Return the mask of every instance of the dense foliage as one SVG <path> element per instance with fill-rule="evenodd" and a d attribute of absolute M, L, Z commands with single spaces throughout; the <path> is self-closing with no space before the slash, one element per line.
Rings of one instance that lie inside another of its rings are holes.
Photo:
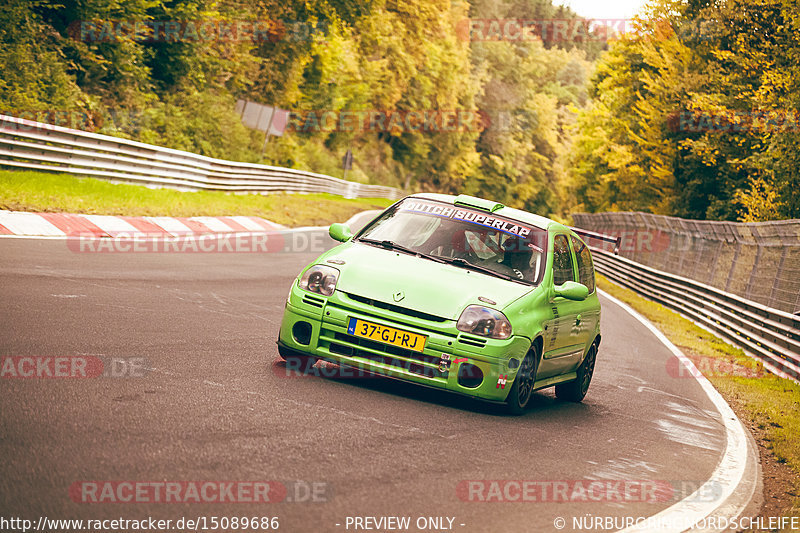
<path fill-rule="evenodd" d="M 797 113 L 800 102 L 799 0 L 653 0 L 633 31 L 609 43 L 595 39 L 470 39 L 470 21 L 574 19 L 575 14 L 546 0 L 168 0 L 6 0 L 0 7 L 0 111 L 228 159 L 261 161 L 264 134 L 244 127 L 235 111 L 235 100 L 242 98 L 290 110 L 310 121 L 294 121 L 292 130 L 266 144 L 264 162 L 342 176 L 341 158 L 349 148 L 356 162 L 347 178 L 419 190 L 473 193 L 551 216 L 562 217 L 573 211 L 640 210 L 697 218 L 754 220 L 800 216 L 800 190 Z M 433 127 L 411 127 L 403 119 L 425 113 L 440 114 Z M 379 114 L 383 122 L 347 124 L 337 119 L 353 113 Z M 215 28 L 210 38 L 198 37 L 194 23 Z M 175 35 L 163 32 L 169 21 L 178 22 Z M 143 34 L 123 29 L 143 23 Z M 449 114 L 458 118 L 452 128 L 443 117 Z M 318 120 L 326 115 L 336 117 L 332 123 Z"/>
<path fill-rule="evenodd" d="M 642 210 L 691 218 L 752 221 L 800 217 L 800 157 L 798 150 L 800 126 L 800 7 L 797 0 L 734 0 L 711 2 L 657 0 L 638 22 L 637 32 L 616 42 L 598 65 L 591 85 L 592 103 L 581 116 L 572 171 L 576 208 L 591 211 L 618 210 Z"/>
<path fill-rule="evenodd" d="M 0 111 L 83 128 L 224 158 L 255 161 L 261 158 L 263 135 L 242 126 L 234 110 L 236 99 L 243 98 L 301 113 L 379 112 L 384 115 L 433 112 L 462 114 L 473 119 L 452 128 L 442 119 L 432 127 L 301 127 L 268 141 L 265 162 L 341 175 L 340 161 L 347 148 L 355 153 L 355 166 L 348 178 L 416 189 L 473 192 L 546 213 L 557 213 L 563 200 L 569 125 L 575 115 L 568 107 L 585 105 L 587 77 L 603 43 L 547 43 L 539 41 L 472 41 L 462 29 L 469 18 L 567 18 L 575 15 L 544 0 L 452 2 L 448 0 L 330 0 L 326 1 L 274 0 L 124 0 L 8 0 L 0 8 Z M 261 24 L 259 38 L 192 38 L 185 21 Z M 176 39 L 156 37 L 155 21 L 180 21 Z M 151 38 L 120 30 L 123 22 L 150 22 Z M 58 112 L 73 111 L 59 121 Z"/>

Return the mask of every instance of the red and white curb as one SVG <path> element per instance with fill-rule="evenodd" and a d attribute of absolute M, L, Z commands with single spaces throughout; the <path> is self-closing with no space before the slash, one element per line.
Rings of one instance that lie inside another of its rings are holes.
<path fill-rule="evenodd" d="M 0 236 L 18 236 L 64 238 L 72 236 L 117 237 L 123 236 L 182 237 L 197 235 L 227 233 L 266 233 L 284 230 L 284 226 L 255 216 L 141 217 L 54 213 L 35 213 L 0 210 Z"/>

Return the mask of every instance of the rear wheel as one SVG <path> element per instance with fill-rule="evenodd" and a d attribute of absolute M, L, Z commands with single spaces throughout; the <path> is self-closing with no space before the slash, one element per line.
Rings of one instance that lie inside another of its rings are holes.
<path fill-rule="evenodd" d="M 287 370 L 292 370 L 304 373 L 309 372 L 316 362 L 316 358 L 290 349 L 279 344 L 278 347 L 278 351 L 280 356 L 286 363 Z"/>
<path fill-rule="evenodd" d="M 537 344 L 533 344 L 523 360 L 520 367 L 506 401 L 510 413 L 516 415 L 522 414 L 527 406 L 532 395 L 539 359 L 539 352 Z"/>
<path fill-rule="evenodd" d="M 582 364 L 578 367 L 576 380 L 566 383 L 556 385 L 555 390 L 556 397 L 564 401 L 581 402 L 588 390 L 593 374 L 596 359 L 597 349 L 597 344 L 592 344 Z"/>

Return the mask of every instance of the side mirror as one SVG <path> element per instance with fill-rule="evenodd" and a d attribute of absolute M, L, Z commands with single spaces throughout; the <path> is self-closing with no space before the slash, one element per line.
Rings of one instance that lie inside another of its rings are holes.
<path fill-rule="evenodd" d="M 560 286 L 555 286 L 555 295 L 563 297 L 570 300 L 579 301 L 585 300 L 589 294 L 589 290 L 585 285 L 572 281 L 567 281 Z"/>
<path fill-rule="evenodd" d="M 350 229 L 347 225 L 340 223 L 335 223 L 330 226 L 329 230 L 329 234 L 331 238 L 337 241 L 345 242 L 351 239 L 353 235 Z"/>

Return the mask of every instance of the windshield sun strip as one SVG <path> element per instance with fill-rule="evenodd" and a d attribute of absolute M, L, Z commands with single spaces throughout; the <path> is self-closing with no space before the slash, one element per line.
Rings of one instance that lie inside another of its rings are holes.
<path fill-rule="evenodd" d="M 495 227 L 491 225 L 476 222 L 464 219 L 455 219 L 436 213 L 432 213 L 425 211 L 410 209 L 405 209 L 401 212 L 414 213 L 442 218 L 452 220 L 459 220 L 470 224 L 487 228 L 509 235 L 519 237 L 519 235 L 510 231 Z M 536 226 L 526 224 L 512 219 L 508 219 L 504 217 L 500 217 L 494 216 L 493 218 L 522 227 L 537 231 L 545 232 L 547 231 Z M 543 251 L 536 246 L 539 252 Z M 467 209 L 459 208 L 465 210 Z"/>

